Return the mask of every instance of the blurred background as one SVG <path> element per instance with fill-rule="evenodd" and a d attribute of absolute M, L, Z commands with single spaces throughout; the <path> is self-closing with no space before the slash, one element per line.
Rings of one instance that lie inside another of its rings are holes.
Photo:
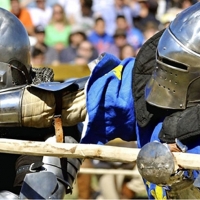
<path fill-rule="evenodd" d="M 175 17 L 180 12 L 198 1 L 196 0 L 0 0 L 0 6 L 8 10 L 16 15 L 25 27 L 29 35 L 31 44 L 31 60 L 33 67 L 41 67 L 46 66 L 55 68 L 55 79 L 61 81 L 73 77 L 81 77 L 89 74 L 89 70 L 86 66 L 89 62 L 97 57 L 100 53 L 105 52 L 113 54 L 121 59 L 132 56 L 136 56 L 140 48 L 144 42 L 158 31 L 166 27 Z"/>
<path fill-rule="evenodd" d="M 18 17 L 26 29 L 30 39 L 31 49 L 31 63 L 34 68 L 51 67 L 54 71 L 54 79 L 61 82 L 71 78 L 78 78 L 86 76 L 90 74 L 87 64 L 104 52 L 112 54 L 123 60 L 128 57 L 135 57 L 143 44 L 147 40 L 157 32 L 167 27 L 171 21 L 175 18 L 178 13 L 197 2 L 197 0 L 0 0 L 0 6 L 8 10 Z M 141 178 L 138 173 L 135 163 L 119 163 L 105 162 L 94 160 L 85 160 L 78 175 L 77 180 L 74 186 L 73 194 L 66 196 L 66 199 L 146 199 L 145 189 Z M 136 142 L 126 142 L 116 139 L 115 141 L 111 141 L 108 145 L 120 146 L 130 148 L 136 148 Z"/>

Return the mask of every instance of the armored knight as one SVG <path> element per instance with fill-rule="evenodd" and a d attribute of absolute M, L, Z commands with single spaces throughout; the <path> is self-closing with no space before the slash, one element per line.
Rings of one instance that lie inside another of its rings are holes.
<path fill-rule="evenodd" d="M 104 144 L 113 139 L 118 138 L 128 141 L 137 140 L 138 147 L 141 148 L 137 161 L 137 165 L 140 173 L 143 177 L 149 199 L 200 199 L 200 180 L 199 171 L 186 169 L 180 166 L 176 166 L 171 152 L 178 151 L 200 154 L 200 119 L 199 121 L 200 108 L 199 104 L 200 100 L 199 86 L 200 82 L 200 36 L 199 31 L 200 9 L 200 2 L 199 2 L 180 13 L 168 28 L 157 33 L 144 44 L 135 58 L 129 58 L 121 61 L 114 56 L 106 53 L 95 63 L 88 81 L 86 90 L 88 98 L 86 103 L 88 115 L 84 128 L 85 132 L 81 142 L 84 143 L 91 143 Z M 97 126 L 99 130 L 94 131 Z"/>
<path fill-rule="evenodd" d="M 200 133 L 199 124 L 199 109 L 200 95 L 199 91 L 200 75 L 200 56 L 199 35 L 200 3 L 196 3 L 179 14 L 166 30 L 162 31 L 149 40 L 142 48 L 136 59 L 134 70 L 134 75 L 133 86 L 135 90 L 134 96 L 136 101 L 135 105 L 136 109 L 138 126 L 142 129 L 155 125 L 152 135 L 145 134 L 143 137 L 142 132 L 138 133 L 138 143 L 142 148 L 138 156 L 137 163 L 139 171 L 144 179 L 148 189 L 149 197 L 157 198 L 156 189 L 162 191 L 161 198 L 178 199 L 200 199 L 200 192 L 199 171 L 195 171 L 184 169 L 180 166 L 176 166 L 172 155 L 170 151 L 179 151 L 199 154 L 200 150 L 199 133 Z M 148 74 L 143 82 L 139 81 L 138 74 L 141 67 L 145 67 L 143 76 Z M 141 59 L 148 50 L 150 53 L 142 62 Z M 144 90 L 139 92 L 138 84 L 143 84 Z M 152 70 L 152 76 L 148 75 Z M 149 63 L 145 63 L 148 59 Z"/>
<path fill-rule="evenodd" d="M 58 129 L 63 131 L 63 137 L 61 142 L 68 143 L 77 143 L 80 139 L 80 132 L 77 126 L 78 122 L 83 121 L 84 117 L 83 113 L 77 115 L 83 119 L 75 119 L 74 109 L 71 106 L 83 96 L 82 90 L 84 86 L 85 79 L 77 80 L 61 83 L 49 82 L 53 80 L 53 72 L 49 68 L 35 69 L 31 67 L 30 60 L 30 45 L 28 35 L 20 21 L 10 12 L 0 8 L 0 74 L 0 137 L 18 139 L 44 141 L 55 141 L 56 124 Z M 80 159 L 73 159 L 44 156 L 43 157 L 33 156 L 5 154 L 1 153 L 0 158 L 1 162 L 0 167 L 0 199 L 15 199 L 19 198 L 24 199 L 63 199 L 65 195 L 72 192 L 72 186 L 82 162 Z M 79 104 L 79 109 L 75 109 L 79 112 L 83 108 L 85 103 L 82 108 Z"/>

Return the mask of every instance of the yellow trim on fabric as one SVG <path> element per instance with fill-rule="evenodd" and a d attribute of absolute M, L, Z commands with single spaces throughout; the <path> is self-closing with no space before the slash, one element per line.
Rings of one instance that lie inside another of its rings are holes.
<path fill-rule="evenodd" d="M 122 72 L 123 66 L 122 65 L 119 65 L 112 70 L 116 77 L 117 77 L 120 81 L 122 76 Z"/>

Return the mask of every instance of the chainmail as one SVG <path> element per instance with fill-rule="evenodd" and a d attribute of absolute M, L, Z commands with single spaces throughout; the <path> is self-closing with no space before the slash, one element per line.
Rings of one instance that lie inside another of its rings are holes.
<path fill-rule="evenodd" d="M 43 68 L 32 68 L 31 71 L 32 80 L 32 84 L 38 84 L 42 82 L 50 82 L 54 81 L 54 73 L 52 69 L 50 68 L 45 67 Z"/>

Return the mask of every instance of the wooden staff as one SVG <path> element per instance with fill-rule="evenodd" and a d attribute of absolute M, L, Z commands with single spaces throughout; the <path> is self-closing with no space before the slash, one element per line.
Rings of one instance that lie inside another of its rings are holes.
<path fill-rule="evenodd" d="M 17 154 L 31 155 L 40 156 L 54 156 L 59 157 L 82 158 L 88 158 L 107 161 L 114 161 L 127 163 L 131 162 L 136 161 L 138 153 L 139 153 L 140 149 L 134 148 L 118 147 L 114 146 L 89 144 L 82 144 L 60 143 L 53 143 L 43 142 L 29 141 L 9 139 L 0 139 L 0 152 L 4 153 Z M 178 165 L 179 165 L 186 169 L 193 169 L 200 170 L 200 154 L 183 153 L 175 152 L 173 154 Z"/>

